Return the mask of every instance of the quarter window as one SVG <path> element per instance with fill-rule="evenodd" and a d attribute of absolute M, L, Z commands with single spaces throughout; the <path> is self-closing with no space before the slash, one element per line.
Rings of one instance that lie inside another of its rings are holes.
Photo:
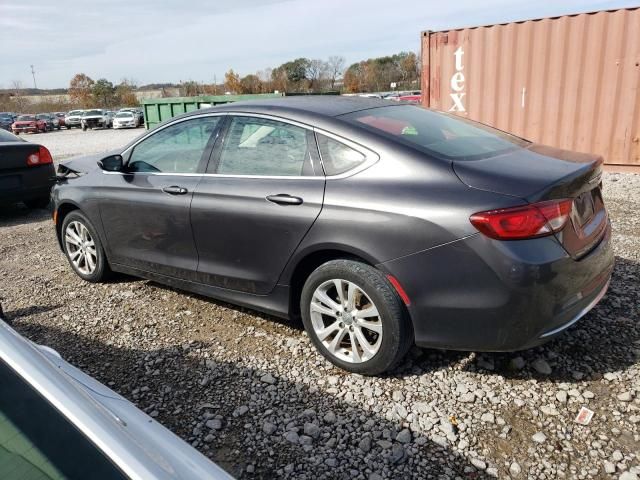
<path fill-rule="evenodd" d="M 210 138 L 216 129 L 221 117 L 214 116 L 212 117 L 202 117 L 181 122 L 165 128 L 150 136 L 134 147 L 128 163 L 128 172 L 195 173 L 198 171 L 198 167 Z"/>
<path fill-rule="evenodd" d="M 233 175 L 290 176 L 300 176 L 306 174 L 305 167 L 308 163 L 308 140 L 307 131 L 300 127 L 277 121 L 266 119 L 250 117 L 233 117 L 221 153 L 217 173 Z"/>
<path fill-rule="evenodd" d="M 320 134 L 318 134 L 317 139 L 326 176 L 337 175 L 346 172 L 354 168 L 363 163 L 366 159 L 365 155 L 342 143 Z"/>

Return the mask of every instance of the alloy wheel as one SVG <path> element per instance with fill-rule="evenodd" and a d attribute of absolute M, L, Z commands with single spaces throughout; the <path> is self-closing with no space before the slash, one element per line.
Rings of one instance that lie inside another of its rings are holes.
<path fill-rule="evenodd" d="M 95 271 L 97 263 L 97 252 L 95 243 L 89 231 L 85 225 L 78 221 L 73 221 L 68 224 L 65 233 L 65 243 L 67 254 L 72 263 L 79 272 L 85 275 L 90 275 Z"/>
<path fill-rule="evenodd" d="M 312 325 L 317 338 L 323 344 L 330 354 L 343 361 L 354 363 L 363 363 L 373 358 L 380 348 L 383 335 L 382 321 L 377 308 L 368 295 L 357 285 L 353 282 L 341 279 L 333 279 L 320 284 L 313 294 L 310 306 L 310 313 Z"/>

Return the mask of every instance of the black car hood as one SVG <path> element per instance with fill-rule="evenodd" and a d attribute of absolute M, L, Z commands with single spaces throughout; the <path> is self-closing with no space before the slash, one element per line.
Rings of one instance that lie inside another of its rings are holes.
<path fill-rule="evenodd" d="M 473 188 L 512 196 L 534 201 L 544 198 L 556 198 L 574 190 L 576 186 L 599 174 L 599 168 L 602 162 L 602 156 L 574 152 L 538 144 L 532 144 L 525 148 L 521 148 L 511 152 L 481 160 L 453 162 L 453 169 L 462 182 Z"/>
<path fill-rule="evenodd" d="M 112 151 L 89 155 L 76 157 L 60 163 L 59 170 L 65 169 L 75 173 L 88 173 L 91 171 L 99 169 L 98 161 L 111 155 L 120 154 L 120 149 Z"/>

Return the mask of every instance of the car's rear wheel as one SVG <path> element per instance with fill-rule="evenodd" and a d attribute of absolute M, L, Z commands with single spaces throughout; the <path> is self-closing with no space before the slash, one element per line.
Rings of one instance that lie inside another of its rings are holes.
<path fill-rule="evenodd" d="M 339 367 L 352 372 L 368 375 L 379 374 L 395 367 L 405 355 L 413 341 L 412 329 L 399 296 L 382 273 L 369 265 L 352 260 L 334 260 L 321 265 L 309 277 L 304 286 L 301 298 L 301 309 L 304 326 L 316 348 L 330 361 Z"/>
<path fill-rule="evenodd" d="M 65 217 L 62 227 L 62 239 L 64 247 L 64 251 L 70 264 L 75 272 L 83 279 L 90 282 L 99 282 L 104 280 L 110 275 L 110 271 L 104 250 L 100 240 L 94 227 L 85 215 L 77 211 L 73 211 Z"/>

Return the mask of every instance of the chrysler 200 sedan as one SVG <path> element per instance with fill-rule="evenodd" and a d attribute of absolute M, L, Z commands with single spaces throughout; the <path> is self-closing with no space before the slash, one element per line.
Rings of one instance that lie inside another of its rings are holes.
<path fill-rule="evenodd" d="M 53 191 L 54 219 L 59 243 L 76 273 L 86 281 L 99 282 L 115 270 L 283 317 L 301 317 L 312 343 L 337 367 L 363 374 L 380 374 L 396 365 L 411 346 L 484 351 L 510 351 L 532 347 L 554 337 L 582 317 L 606 292 L 612 270 L 611 227 L 602 197 L 601 158 L 539 145 L 471 121 L 413 105 L 362 98 L 299 97 L 220 106 L 174 117 L 112 154 L 75 159 L 59 167 L 60 181 Z"/>

